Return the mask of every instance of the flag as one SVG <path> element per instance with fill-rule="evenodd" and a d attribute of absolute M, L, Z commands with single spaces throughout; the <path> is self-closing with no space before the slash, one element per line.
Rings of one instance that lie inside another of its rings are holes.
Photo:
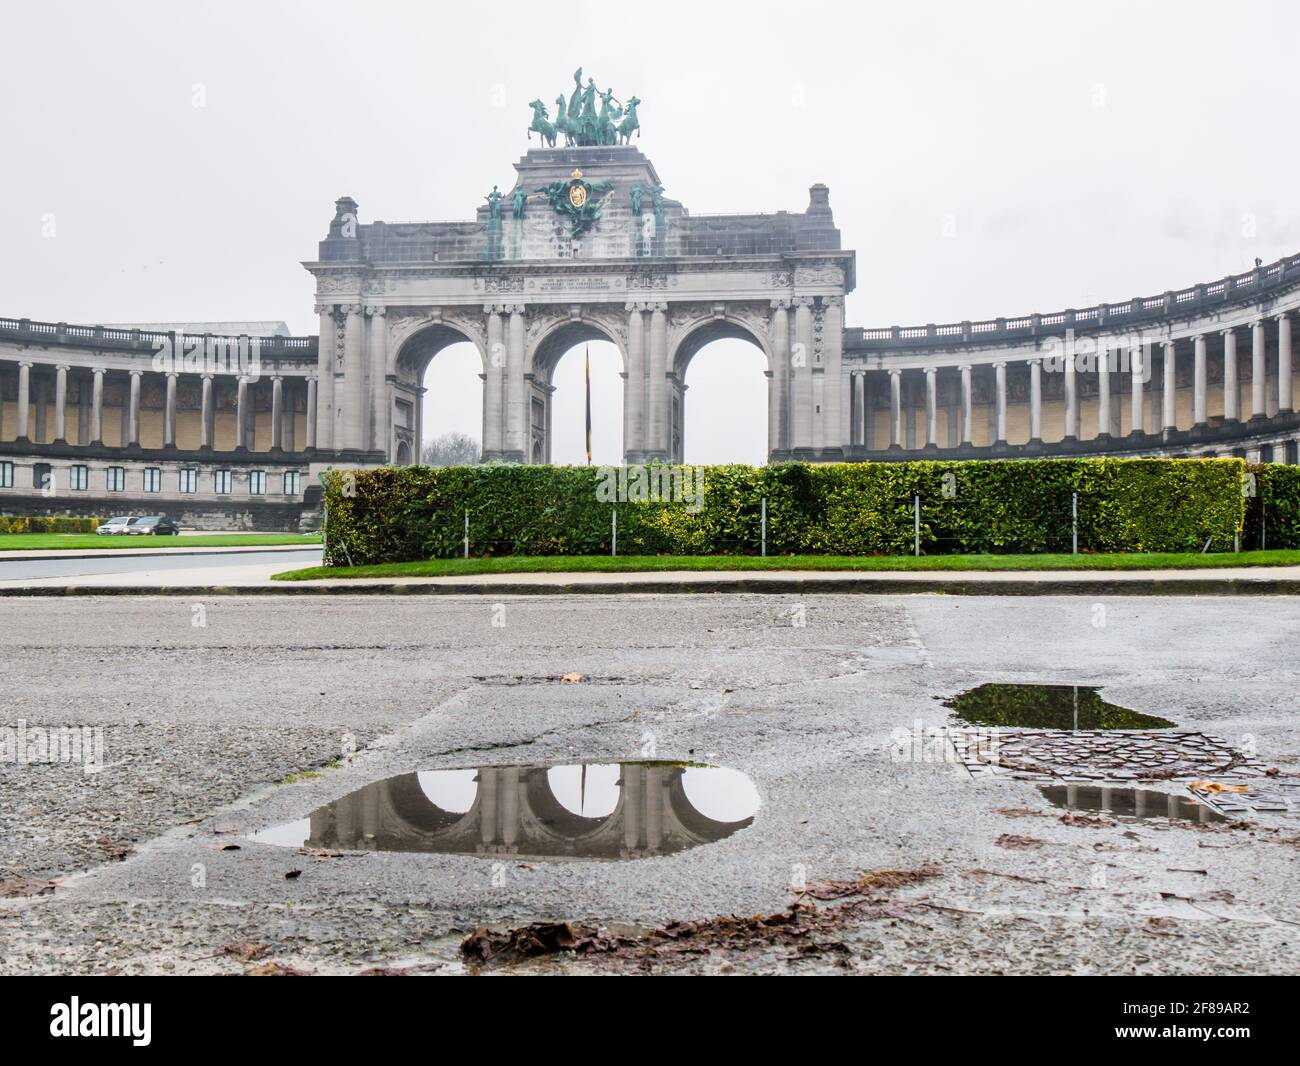
<path fill-rule="evenodd" d="M 592 416 L 589 347 L 588 345 L 585 351 L 585 376 L 586 398 L 585 427 L 586 454 L 588 466 L 592 461 Z"/>

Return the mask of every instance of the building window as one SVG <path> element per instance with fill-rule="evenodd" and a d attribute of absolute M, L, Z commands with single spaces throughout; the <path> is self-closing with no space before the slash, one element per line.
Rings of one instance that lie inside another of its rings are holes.
<path fill-rule="evenodd" d="M 283 494 L 290 496 L 297 496 L 300 492 L 300 473 L 296 471 L 284 472 L 283 481 Z"/>
<path fill-rule="evenodd" d="M 146 467 L 143 471 L 143 491 L 147 493 L 156 493 L 161 491 L 161 469 L 157 467 Z"/>
<path fill-rule="evenodd" d="M 195 493 L 197 487 L 198 471 L 192 468 L 181 468 L 178 473 L 178 488 L 181 493 L 188 494 Z"/>
<path fill-rule="evenodd" d="M 218 494 L 230 494 L 232 485 L 232 473 L 228 470 L 220 469 L 214 471 L 214 491 Z"/>
<path fill-rule="evenodd" d="M 265 494 L 266 488 L 266 476 L 265 471 L 257 470 L 249 472 L 249 495 L 261 495 Z"/>
<path fill-rule="evenodd" d="M 33 468 L 33 488 L 40 490 L 49 490 L 50 495 L 56 487 L 51 465 L 47 463 L 34 463 Z"/>
<path fill-rule="evenodd" d="M 10 488 L 14 487 L 14 464 L 10 461 L 0 461 L 0 488 Z"/>
<path fill-rule="evenodd" d="M 106 485 L 107 491 L 114 492 L 125 491 L 125 471 L 123 467 L 119 466 L 109 466 L 106 471 Z"/>
<path fill-rule="evenodd" d="M 71 490 L 83 491 L 88 488 L 88 466 L 81 464 L 75 464 L 70 467 L 69 474 L 69 482 Z"/>

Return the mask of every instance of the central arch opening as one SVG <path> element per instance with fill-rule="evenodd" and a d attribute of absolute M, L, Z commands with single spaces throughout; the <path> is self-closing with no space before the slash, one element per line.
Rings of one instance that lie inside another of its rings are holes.
<path fill-rule="evenodd" d="M 483 366 L 479 348 L 460 331 L 439 324 L 421 332 L 404 343 L 397 364 L 397 381 L 393 400 L 391 456 L 395 465 L 422 462 L 438 465 L 461 465 L 481 461 L 483 441 Z"/>
<path fill-rule="evenodd" d="M 530 404 L 529 462 L 559 465 L 587 465 L 587 364 L 590 368 L 591 416 L 591 465 L 621 465 L 624 452 L 624 367 L 622 351 L 603 329 L 587 322 L 576 320 L 558 327 L 541 342 L 534 355 L 531 386 L 524 389 Z"/>

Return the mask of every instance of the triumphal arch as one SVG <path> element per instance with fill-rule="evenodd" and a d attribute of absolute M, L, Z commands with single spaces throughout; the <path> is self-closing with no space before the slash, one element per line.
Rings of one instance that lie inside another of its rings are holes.
<path fill-rule="evenodd" d="M 592 339 L 613 342 L 622 359 L 625 461 L 682 460 L 686 369 L 696 353 L 713 339 L 741 338 L 764 352 L 769 388 L 769 453 L 796 458 L 840 459 L 850 416 L 850 395 L 842 355 L 844 295 L 854 287 L 854 252 L 842 250 L 825 185 L 812 185 L 806 211 L 697 216 L 668 194 L 652 162 L 632 142 L 640 136 L 635 95 L 623 102 L 577 71 L 573 91 L 550 107 L 536 99 L 529 136 L 538 140 L 516 164 L 514 183 L 492 187 L 474 218 L 463 222 L 363 223 L 355 200 L 341 198 L 317 260 L 304 264 L 316 278 L 321 341 L 318 350 L 316 448 L 365 461 L 409 462 L 419 454 L 422 378 L 429 361 L 448 345 L 469 340 L 481 354 L 483 387 L 482 445 L 484 458 L 540 464 L 551 460 L 552 375 L 560 358 L 575 345 Z"/>

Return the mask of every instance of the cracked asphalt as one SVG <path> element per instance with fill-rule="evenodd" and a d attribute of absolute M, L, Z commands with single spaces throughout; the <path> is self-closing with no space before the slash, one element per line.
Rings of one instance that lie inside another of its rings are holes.
<path fill-rule="evenodd" d="M 1099 684 L 1105 699 L 1249 746 L 1284 774 L 1300 774 L 1300 719 L 1296 707 L 1300 603 L 1290 597 L 1027 597 L 691 595 L 640 594 L 602 597 L 214 597 L 206 602 L 164 597 L 0 600 L 0 725 L 103 727 L 103 770 L 89 775 L 73 765 L 0 763 L 0 966 L 5 973 L 241 973 L 251 964 L 228 946 L 256 944 L 258 958 L 314 973 L 466 971 L 457 945 L 476 926 L 570 920 L 612 929 L 784 910 L 797 896 L 791 884 L 934 866 L 939 875 L 846 911 L 801 945 L 739 936 L 671 957 L 559 956 L 516 964 L 518 971 L 981 973 L 1289 973 L 1298 969 L 1300 901 L 1294 891 L 1300 824 L 1282 815 L 1239 824 L 1071 824 L 1026 781 L 975 778 L 944 760 L 896 758 L 894 732 L 949 722 L 940 699 L 989 681 Z M 246 840 L 242 834 L 297 819 L 370 781 L 419 769 L 640 759 L 650 744 L 657 759 L 705 761 L 745 772 L 763 800 L 753 824 L 721 841 L 672 855 L 628 861 L 504 862 L 497 857 L 368 852 L 321 858 Z"/>

